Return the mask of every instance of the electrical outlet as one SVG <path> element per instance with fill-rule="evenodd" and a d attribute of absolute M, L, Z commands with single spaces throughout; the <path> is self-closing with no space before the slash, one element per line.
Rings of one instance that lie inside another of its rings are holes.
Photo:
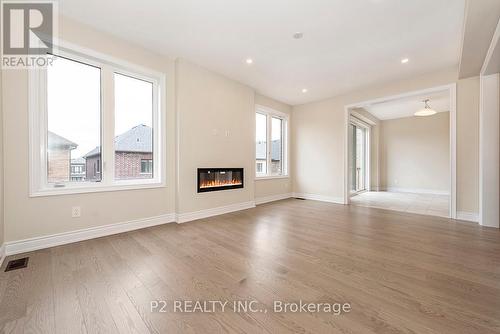
<path fill-rule="evenodd" d="M 80 217 L 81 215 L 81 207 L 79 206 L 76 206 L 72 207 L 72 217 L 75 218 Z"/>

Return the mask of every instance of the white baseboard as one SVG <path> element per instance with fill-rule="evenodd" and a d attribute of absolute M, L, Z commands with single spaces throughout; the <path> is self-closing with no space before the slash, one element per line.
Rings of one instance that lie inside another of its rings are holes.
<path fill-rule="evenodd" d="M 293 193 L 293 197 L 319 201 L 332 203 L 339 204 L 344 204 L 344 198 L 342 197 L 332 197 L 321 195 L 312 194 L 304 193 Z"/>
<path fill-rule="evenodd" d="M 5 243 L 5 255 L 11 255 L 52 247 L 71 243 L 125 232 L 168 223 L 175 222 L 175 214 L 166 214 L 164 215 L 142 219 L 96 227 L 61 233 L 57 234 L 15 241 Z"/>
<path fill-rule="evenodd" d="M 447 190 L 435 190 L 431 189 L 413 188 L 405 188 L 393 187 L 389 187 L 387 188 L 381 188 L 381 191 L 395 192 L 406 193 L 427 194 L 444 195 L 450 195 L 449 191 Z"/>
<path fill-rule="evenodd" d="M 191 221 L 210 217 L 224 214 L 232 212 L 238 211 L 255 207 L 255 201 L 250 201 L 248 202 L 238 203 L 220 207 L 213 208 L 192 212 L 177 214 L 177 220 L 176 218 L 177 223 L 183 223 Z"/>
<path fill-rule="evenodd" d="M 457 220 L 461 220 L 479 223 L 479 213 L 458 211 L 457 214 Z"/>
<path fill-rule="evenodd" d="M 258 205 L 270 202 L 281 200 L 293 197 L 293 193 L 285 193 L 283 194 L 279 194 L 270 196 L 260 197 L 255 199 L 255 204 Z"/>
<path fill-rule="evenodd" d="M 6 256 L 5 251 L 5 244 L 2 244 L 0 247 L 0 267 L 1 269 L 4 260 Z"/>

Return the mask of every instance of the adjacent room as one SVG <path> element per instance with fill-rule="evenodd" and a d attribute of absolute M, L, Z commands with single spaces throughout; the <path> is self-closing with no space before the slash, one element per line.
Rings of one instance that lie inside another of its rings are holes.
<path fill-rule="evenodd" d="M 456 124 L 450 121 L 450 89 L 437 88 L 425 93 L 409 93 L 402 97 L 384 98 L 373 102 L 363 103 L 361 107 L 354 107 L 349 110 L 349 198 L 351 205 L 374 207 L 392 210 L 445 217 L 450 217 L 451 187 L 451 175 L 456 167 L 450 158 L 450 143 L 457 139 L 450 137 L 450 124 Z"/>
<path fill-rule="evenodd" d="M 309 0 L 213 0 L 116 1 L 106 0 L 1 0 L 0 139 L 0 333 L 344 333 L 500 334 L 500 0 Z"/>

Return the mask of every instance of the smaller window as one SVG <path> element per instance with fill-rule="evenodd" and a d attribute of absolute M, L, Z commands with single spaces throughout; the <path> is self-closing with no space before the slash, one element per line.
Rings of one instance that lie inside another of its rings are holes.
<path fill-rule="evenodd" d="M 287 176 L 287 129 L 288 115 L 263 107 L 258 107 L 256 113 L 256 177 Z"/>
<path fill-rule="evenodd" d="M 144 174 L 151 174 L 152 172 L 153 165 L 153 161 L 150 159 L 142 159 L 141 162 L 141 173 Z"/>
<path fill-rule="evenodd" d="M 96 172 L 99 173 L 100 173 L 100 161 L 101 160 L 97 159 L 96 168 Z"/>

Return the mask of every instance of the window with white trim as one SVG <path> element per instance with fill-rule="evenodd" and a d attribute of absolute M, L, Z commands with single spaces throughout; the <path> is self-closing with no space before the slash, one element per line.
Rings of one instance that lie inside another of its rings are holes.
<path fill-rule="evenodd" d="M 162 74 L 121 62 L 102 55 L 89 55 L 60 48 L 52 57 L 53 63 L 45 69 L 33 69 L 29 73 L 30 115 L 30 192 L 32 196 L 164 186 L 162 167 L 164 159 L 164 128 L 161 124 L 164 117 L 160 103 L 164 78 Z M 84 177 L 74 177 L 77 163 L 82 164 L 81 170 L 86 172 Z"/>
<path fill-rule="evenodd" d="M 287 151 L 288 115 L 263 107 L 258 107 L 256 113 L 256 177 L 276 177 L 288 175 L 287 160 L 288 160 Z"/>

